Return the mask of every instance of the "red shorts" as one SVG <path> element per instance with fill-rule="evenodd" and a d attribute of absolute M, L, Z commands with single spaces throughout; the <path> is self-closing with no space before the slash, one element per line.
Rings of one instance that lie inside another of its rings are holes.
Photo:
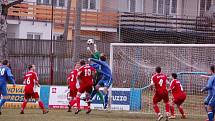
<path fill-rule="evenodd" d="M 24 95 L 25 99 L 30 99 L 31 98 L 38 99 L 39 97 L 39 96 L 38 92 L 35 92 L 31 93 L 25 93 Z"/>
<path fill-rule="evenodd" d="M 177 105 L 181 105 L 186 99 L 186 94 L 182 94 L 178 96 L 176 96 L 173 98 L 173 102 Z"/>
<path fill-rule="evenodd" d="M 159 94 L 160 93 L 155 93 L 154 97 L 153 98 L 153 104 L 157 104 L 159 102 L 163 100 L 165 102 L 163 103 L 168 103 L 169 101 L 168 92 L 166 92 Z"/>
<path fill-rule="evenodd" d="M 74 88 L 70 89 L 70 95 L 68 96 L 72 97 L 76 97 L 78 90 L 77 88 Z"/>
<path fill-rule="evenodd" d="M 91 93 L 93 84 L 81 84 L 79 89 L 78 90 L 79 93 L 85 93 L 83 92 Z"/>

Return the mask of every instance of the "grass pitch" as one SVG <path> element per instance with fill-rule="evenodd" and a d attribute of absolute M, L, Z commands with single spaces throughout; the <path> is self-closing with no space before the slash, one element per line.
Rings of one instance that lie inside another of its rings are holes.
<path fill-rule="evenodd" d="M 110 112 L 93 110 L 90 114 L 85 114 L 85 111 L 81 111 L 78 115 L 75 115 L 74 112 L 68 112 L 65 110 L 49 110 L 49 113 L 44 115 L 43 115 L 41 110 L 37 109 L 27 109 L 25 110 L 25 114 L 19 114 L 20 110 L 18 109 L 3 109 L 2 114 L 0 117 L 0 121 L 156 121 L 156 116 L 151 114 L 135 113 L 120 111 L 114 111 Z M 177 119 L 173 119 L 173 121 L 204 121 L 206 118 L 206 116 L 192 117 L 194 116 L 188 116 L 188 119 L 180 119 L 180 116 L 177 116 Z"/>

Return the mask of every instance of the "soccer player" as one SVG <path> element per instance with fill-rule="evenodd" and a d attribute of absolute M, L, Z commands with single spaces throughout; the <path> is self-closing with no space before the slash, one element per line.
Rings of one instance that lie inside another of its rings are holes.
<path fill-rule="evenodd" d="M 24 84 L 25 84 L 24 95 L 24 101 L 23 101 L 20 114 L 24 114 L 24 110 L 26 106 L 29 99 L 34 98 L 37 102 L 38 100 L 38 103 L 43 112 L 43 114 L 49 113 L 48 112 L 44 107 L 44 106 L 43 102 L 39 99 L 39 95 L 38 92 L 35 91 L 36 87 L 36 84 L 39 88 L 39 82 L 37 74 L 35 71 L 36 68 L 35 65 L 29 65 L 28 68 L 29 71 L 25 74 L 24 79 L 23 85 Z"/>
<path fill-rule="evenodd" d="M 96 93 L 99 97 L 101 102 L 102 102 L 104 108 L 104 101 L 103 96 L 100 91 L 96 89 L 96 86 L 101 79 L 102 79 L 103 75 L 100 69 L 102 67 L 98 64 L 96 63 L 92 63 L 89 65 L 96 69 L 96 76 L 95 74 L 93 81 L 94 79 L 94 83 L 93 88 L 94 86 L 92 93 L 91 92 L 91 97 L 90 101 L 92 102 L 93 97 L 94 99 L 94 97 Z M 100 59 L 100 55 L 101 53 L 97 50 L 97 46 L 98 45 L 94 44 L 94 52 L 90 50 L 90 47 L 87 47 L 88 52 L 91 54 L 91 58 L 99 60 Z"/>
<path fill-rule="evenodd" d="M 155 93 L 153 97 L 153 106 L 154 110 L 158 117 L 157 121 L 160 121 L 163 117 L 163 116 L 160 112 L 158 105 L 159 102 L 163 100 L 165 104 L 166 114 L 166 121 L 168 121 L 168 119 L 170 108 L 169 102 L 168 91 L 166 86 L 167 82 L 167 77 L 166 75 L 161 73 L 161 67 L 156 67 L 155 71 L 157 72 L 152 76 L 151 81 L 151 82 L 150 86 L 154 86 L 155 88 Z"/>
<path fill-rule="evenodd" d="M 77 109 L 75 113 L 76 114 L 77 114 L 81 111 L 80 106 L 80 97 L 82 93 L 86 93 L 86 101 L 88 105 L 88 108 L 86 114 L 89 114 L 91 112 L 90 105 L 90 101 L 89 103 L 90 97 L 90 92 L 92 91 L 93 81 L 93 76 L 94 76 L 96 72 L 95 69 L 88 64 L 83 60 L 81 60 L 80 63 L 81 67 L 79 69 L 78 74 L 78 78 L 80 86 L 80 88 L 78 90 L 77 97 L 76 95 L 76 100 L 74 100 L 70 103 L 74 104 L 77 103 Z"/>
<path fill-rule="evenodd" d="M 8 78 L 10 82 L 11 81 L 13 85 L 14 88 L 15 86 L 15 81 L 10 69 L 9 67 L 8 69 L 9 64 L 8 60 L 4 60 L 2 63 L 2 66 L 0 66 L 0 94 L 3 96 L 0 102 L 0 116 L 2 113 L 2 107 L 7 100 L 8 100 L 7 87 L 7 80 Z"/>
<path fill-rule="evenodd" d="M 71 106 L 75 105 L 74 104 L 73 102 L 75 102 L 72 100 L 76 100 L 76 96 L 78 91 L 77 82 L 78 69 L 80 68 L 80 64 L 78 63 L 76 63 L 75 66 L 74 70 L 71 72 L 67 78 L 67 83 L 68 81 L 70 91 L 70 95 L 71 99 L 68 106 L 69 107 L 68 112 L 71 112 Z"/>
<path fill-rule="evenodd" d="M 173 80 L 171 82 L 169 91 L 171 91 L 173 96 L 173 99 L 171 107 L 170 105 L 171 116 L 168 118 L 173 119 L 175 119 L 174 106 L 176 104 L 178 108 L 180 113 L 181 113 L 182 117 L 180 118 L 185 119 L 186 117 L 184 113 L 184 111 L 181 105 L 182 105 L 186 98 L 186 93 L 185 93 L 181 84 L 179 80 L 177 80 L 177 75 L 176 73 L 172 73 L 172 76 Z"/>
<path fill-rule="evenodd" d="M 212 92 L 211 96 L 212 94 L 212 96 L 209 100 L 207 108 L 208 116 L 208 120 L 210 121 L 214 121 L 214 113 L 215 99 L 215 67 L 213 66 L 210 67 L 210 72 L 212 75 L 209 79 L 207 85 L 201 90 L 202 92 L 207 91 Z"/>
<path fill-rule="evenodd" d="M 91 58 L 88 60 L 91 61 L 100 65 L 101 67 L 101 72 L 103 75 L 102 79 L 99 81 L 95 88 L 96 88 L 97 92 L 98 92 L 100 87 L 104 87 L 104 95 L 105 93 L 104 100 L 104 109 L 106 109 L 108 104 L 108 90 L 109 88 L 112 84 L 112 75 L 111 70 L 107 62 L 106 61 L 107 58 L 105 54 L 103 53 L 101 53 L 100 58 L 100 60 L 95 59 Z M 93 97 L 95 94 L 95 92 L 93 96 L 93 93 L 91 96 Z"/>

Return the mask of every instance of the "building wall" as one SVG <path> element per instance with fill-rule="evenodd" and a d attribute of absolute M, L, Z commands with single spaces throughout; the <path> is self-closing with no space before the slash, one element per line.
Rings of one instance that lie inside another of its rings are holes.
<path fill-rule="evenodd" d="M 8 27 L 8 31 L 14 32 L 12 31 L 16 32 L 17 38 L 27 39 L 27 34 L 28 32 L 33 33 L 41 33 L 41 39 L 50 39 L 51 35 L 51 24 L 46 22 L 41 22 L 25 21 L 20 21 L 20 24 L 17 25 L 9 25 Z M 14 26 L 15 26 L 16 26 L 15 28 L 17 29 L 14 29 Z"/>

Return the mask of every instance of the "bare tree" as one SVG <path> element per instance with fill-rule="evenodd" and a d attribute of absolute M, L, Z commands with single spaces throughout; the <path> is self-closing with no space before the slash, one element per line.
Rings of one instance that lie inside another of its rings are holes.
<path fill-rule="evenodd" d="M 21 4 L 19 3 L 23 2 L 23 0 L 13 1 L 15 2 L 8 3 L 5 1 L 2 0 L 0 1 L 1 3 L 0 9 L 1 8 L 0 14 L 1 12 L 0 19 L 0 59 L 2 59 L 8 57 L 7 46 L 7 32 L 6 34 L 7 28 L 7 21 L 8 9 L 13 6 L 17 4 Z"/>
<path fill-rule="evenodd" d="M 82 4 L 82 0 L 76 0 L 76 15 L 75 26 L 74 35 L 73 50 L 73 56 L 72 61 L 74 62 L 78 60 L 78 58 L 79 54 L 78 56 L 76 49 L 77 51 L 78 44 L 80 41 L 80 37 L 81 23 L 81 18 Z"/>
<path fill-rule="evenodd" d="M 66 18 L 66 20 L 64 26 L 64 30 L 63 37 L 66 42 L 68 36 L 68 32 L 69 24 L 71 9 L 71 0 L 68 0 L 67 5 Z"/>

